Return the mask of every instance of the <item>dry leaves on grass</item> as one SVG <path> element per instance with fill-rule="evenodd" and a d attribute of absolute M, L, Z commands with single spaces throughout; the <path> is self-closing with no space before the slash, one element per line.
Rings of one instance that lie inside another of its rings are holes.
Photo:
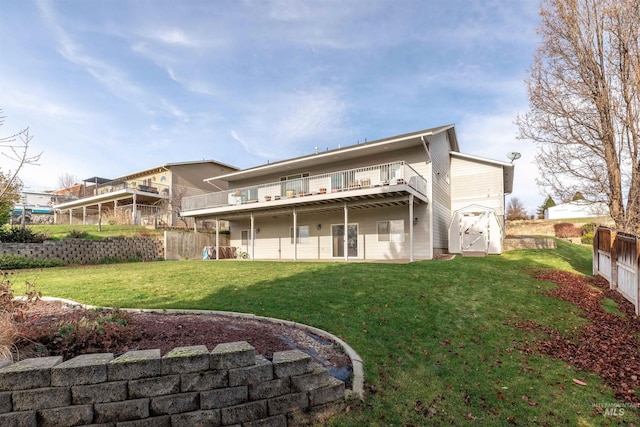
<path fill-rule="evenodd" d="M 550 296 L 574 304 L 582 309 L 582 315 L 590 321 L 577 331 L 575 335 L 567 336 L 554 329 L 530 322 L 520 322 L 515 326 L 529 330 L 540 330 L 549 335 L 547 339 L 526 345 L 526 351 L 531 352 L 536 350 L 568 362 L 581 369 L 596 372 L 615 392 L 617 398 L 628 402 L 639 403 L 640 399 L 636 391 L 640 392 L 640 343 L 637 338 L 640 333 L 640 319 L 635 314 L 634 307 L 617 292 L 609 289 L 606 281 L 599 277 L 594 279 L 562 271 L 553 271 L 536 274 L 536 279 L 556 283 L 557 287 L 545 292 Z M 616 301 L 618 307 L 625 317 L 603 311 L 602 300 L 606 296 Z"/>

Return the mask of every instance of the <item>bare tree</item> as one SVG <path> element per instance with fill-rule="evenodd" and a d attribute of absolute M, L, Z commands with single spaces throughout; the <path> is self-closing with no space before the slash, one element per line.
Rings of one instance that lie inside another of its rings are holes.
<path fill-rule="evenodd" d="M 540 170 L 539 186 L 548 190 L 562 200 L 570 199 L 578 190 L 587 201 L 607 203 L 617 227 L 629 231 L 640 231 L 640 38 L 637 33 L 640 26 L 640 2 L 636 0 L 542 0 L 540 10 L 541 22 L 539 28 L 541 42 L 536 52 L 527 83 L 531 111 L 515 119 L 520 131 L 520 138 L 532 140 L 538 144 L 537 162 Z"/>
<path fill-rule="evenodd" d="M 30 144 L 33 138 L 29 132 L 29 128 L 27 127 L 15 134 L 4 137 L 0 137 L 0 146 L 1 154 L 16 164 L 15 169 L 3 173 L 4 179 L 0 188 L 0 200 L 9 192 L 17 187 L 22 187 L 19 185 L 15 186 L 19 181 L 18 174 L 25 165 L 36 165 L 42 154 L 32 155 L 28 154 Z M 0 110 L 0 126 L 4 124 L 4 120 L 7 116 L 2 116 L 2 110 Z"/>
<path fill-rule="evenodd" d="M 14 170 L 2 171 L 0 168 L 0 224 L 6 223 L 14 203 L 20 201 L 20 193 L 22 189 L 22 183 L 18 176 L 18 174 L 25 165 L 36 165 L 40 158 L 42 153 L 35 155 L 28 155 L 29 145 L 33 137 L 29 132 L 28 127 L 10 136 L 0 137 L 0 154 L 15 164 Z M 0 126 L 4 124 L 4 120 L 6 117 L 2 115 L 2 110 L 0 110 Z M 23 211 L 23 220 L 24 218 L 24 209 Z"/>
<path fill-rule="evenodd" d="M 73 186 L 77 183 L 77 179 L 75 176 L 68 173 L 64 173 L 59 176 L 58 177 L 57 185 L 60 190 L 69 188 Z"/>
<path fill-rule="evenodd" d="M 508 204 L 506 211 L 506 219 L 511 221 L 514 220 L 523 220 L 528 218 L 525 205 L 519 198 L 515 197 L 511 197 Z"/>

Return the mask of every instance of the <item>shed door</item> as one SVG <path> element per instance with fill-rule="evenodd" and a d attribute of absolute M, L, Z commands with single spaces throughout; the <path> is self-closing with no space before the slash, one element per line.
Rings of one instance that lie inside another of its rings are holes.
<path fill-rule="evenodd" d="M 461 217 L 461 252 L 481 252 L 486 253 L 488 252 L 489 232 L 489 215 L 485 212 L 474 212 L 470 213 L 464 213 Z"/>

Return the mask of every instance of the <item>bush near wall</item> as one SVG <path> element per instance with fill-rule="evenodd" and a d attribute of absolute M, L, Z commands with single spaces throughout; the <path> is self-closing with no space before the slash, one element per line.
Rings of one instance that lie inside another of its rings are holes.
<path fill-rule="evenodd" d="M 556 237 L 561 238 L 574 238 L 582 236 L 582 227 L 577 227 L 571 223 L 558 223 L 554 225 L 554 229 Z"/>

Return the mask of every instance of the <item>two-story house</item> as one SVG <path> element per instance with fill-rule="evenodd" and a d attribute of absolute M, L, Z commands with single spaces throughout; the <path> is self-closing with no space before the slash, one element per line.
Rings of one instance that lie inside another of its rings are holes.
<path fill-rule="evenodd" d="M 453 211 L 457 206 L 477 204 L 491 207 L 504 219 L 504 196 L 512 191 L 513 164 L 460 154 L 454 125 L 448 125 L 422 131 L 321 152 L 210 177 L 206 181 L 227 182 L 229 190 L 183 198 L 181 216 L 217 221 L 224 220 L 229 222 L 231 245 L 237 247 L 253 259 L 388 260 L 406 260 L 429 259 L 448 250 L 448 231 Z"/>
<path fill-rule="evenodd" d="M 70 224 L 104 224 L 108 222 L 119 224 L 176 226 L 189 225 L 179 218 L 182 198 L 227 188 L 227 181 L 203 180 L 208 177 L 237 171 L 237 168 L 215 161 L 200 161 L 171 163 L 136 172 L 114 179 L 95 177 L 85 179 L 82 185 L 58 192 L 66 198 L 53 206 L 56 217 L 55 223 Z"/>

